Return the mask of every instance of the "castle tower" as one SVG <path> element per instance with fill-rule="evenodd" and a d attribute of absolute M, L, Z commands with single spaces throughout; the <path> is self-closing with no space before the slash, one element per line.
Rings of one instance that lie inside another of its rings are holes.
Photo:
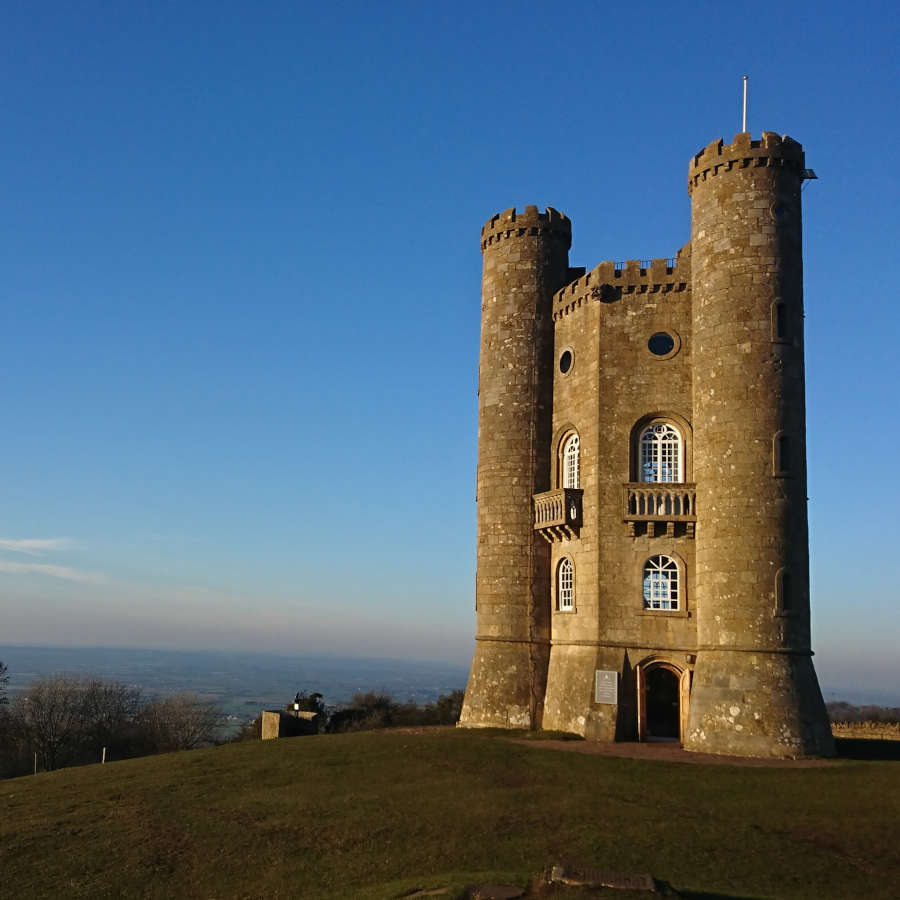
<path fill-rule="evenodd" d="M 532 494 L 548 489 L 553 367 L 552 295 L 568 281 L 568 251 L 571 244 L 571 224 L 565 216 L 548 207 L 545 214 L 528 205 L 522 214 L 511 209 L 490 219 L 482 230 L 483 273 L 481 346 L 480 350 L 477 509 L 476 649 L 460 720 L 461 726 L 540 727 L 549 651 L 549 548 L 533 528 Z"/>
<path fill-rule="evenodd" d="M 696 589 L 698 644 L 685 746 L 693 750 L 740 755 L 783 757 L 834 754 L 828 719 L 812 663 L 810 645 L 800 188 L 805 173 L 803 148 L 792 139 L 765 132 L 760 142 L 741 132 L 729 146 L 718 140 L 696 155 L 690 163 L 689 190 L 692 199 L 694 471 L 697 490 Z"/>

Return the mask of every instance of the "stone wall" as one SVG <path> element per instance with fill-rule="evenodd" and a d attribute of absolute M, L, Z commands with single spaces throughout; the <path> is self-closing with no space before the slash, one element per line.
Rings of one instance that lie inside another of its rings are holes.
<path fill-rule="evenodd" d="M 691 265 L 689 246 L 675 259 L 632 260 L 624 263 L 603 262 L 554 296 L 555 343 L 553 460 L 565 435 L 575 429 L 581 437 L 583 526 L 577 538 L 552 545 L 551 574 L 565 555 L 574 562 L 577 589 L 574 611 L 559 611 L 551 592 L 552 642 L 544 727 L 580 733 L 592 739 L 634 739 L 637 730 L 634 666 L 649 660 L 664 660 L 684 669 L 696 647 L 696 620 L 692 600 L 695 539 L 683 528 L 651 535 L 645 526 L 632 536 L 624 519 L 624 485 L 637 479 L 637 435 L 652 420 L 675 422 L 686 440 L 685 481 L 692 481 L 691 438 L 692 402 Z M 641 568 L 648 557 L 661 553 L 681 561 L 681 608 L 677 611 L 644 611 Z M 620 673 L 619 706 L 594 703 L 594 673 L 597 668 Z M 655 356 L 647 345 L 652 335 L 664 332 L 676 341 L 670 354 Z M 572 365 L 564 375 L 558 362 L 564 351 L 572 352 Z"/>
<path fill-rule="evenodd" d="M 831 727 L 832 734 L 836 738 L 886 740 L 900 741 L 900 724 L 896 723 L 870 722 L 856 722 L 852 723 L 842 722 L 832 722 Z"/>
<path fill-rule="evenodd" d="M 275 739 L 279 737 L 281 713 L 278 711 L 263 711 L 261 714 L 261 740 Z"/>
<path fill-rule="evenodd" d="M 312 711 L 282 710 L 262 711 L 261 716 L 261 739 L 265 740 L 283 737 L 291 737 L 317 734 L 322 720 L 321 715 Z"/>

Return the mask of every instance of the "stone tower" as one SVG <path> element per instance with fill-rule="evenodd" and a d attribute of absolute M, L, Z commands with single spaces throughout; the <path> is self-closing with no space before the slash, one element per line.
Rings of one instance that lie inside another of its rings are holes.
<path fill-rule="evenodd" d="M 552 209 L 540 214 L 534 205 L 519 214 L 513 208 L 489 220 L 482 230 L 483 275 L 479 394 L 479 431 L 477 485 L 477 554 L 476 599 L 477 623 L 476 650 L 460 722 L 465 726 L 540 727 L 549 647 L 549 557 L 547 544 L 534 532 L 531 495 L 544 489 L 549 476 L 553 335 L 551 307 L 553 293 L 568 281 L 568 251 L 572 241 L 570 220 Z"/>
<path fill-rule="evenodd" d="M 731 146 L 717 140 L 695 156 L 689 167 L 692 219 L 694 376 L 694 464 L 700 520 L 696 538 L 698 647 L 686 744 L 691 749 L 762 756 L 798 756 L 833 753 L 832 739 L 811 658 L 809 592 L 803 324 L 801 185 L 805 170 L 804 149 L 793 140 L 764 132 L 761 141 L 752 141 L 749 133 L 738 134 Z"/>
<path fill-rule="evenodd" d="M 808 173 L 800 144 L 767 132 L 760 141 L 743 132 L 728 146 L 717 140 L 691 159 L 692 238 L 675 257 L 602 262 L 589 272 L 568 267 L 571 222 L 554 209 L 509 210 L 489 220 L 482 231 L 483 273 L 479 408 L 477 622 L 476 648 L 460 725 L 564 729 L 594 740 L 676 739 L 689 749 L 736 755 L 791 757 L 834 753 L 810 651 L 800 187 Z"/>

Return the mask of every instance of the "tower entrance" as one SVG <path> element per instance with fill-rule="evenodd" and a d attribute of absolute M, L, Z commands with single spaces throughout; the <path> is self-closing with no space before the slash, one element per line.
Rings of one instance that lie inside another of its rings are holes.
<path fill-rule="evenodd" d="M 647 670 L 645 681 L 645 694 L 647 714 L 647 739 L 679 740 L 680 736 L 679 683 L 678 677 L 670 668 L 657 666 Z"/>
<path fill-rule="evenodd" d="M 671 663 L 656 661 L 637 666 L 638 732 L 640 741 L 680 741 L 683 734 L 689 700 L 690 671 L 680 669 Z"/>

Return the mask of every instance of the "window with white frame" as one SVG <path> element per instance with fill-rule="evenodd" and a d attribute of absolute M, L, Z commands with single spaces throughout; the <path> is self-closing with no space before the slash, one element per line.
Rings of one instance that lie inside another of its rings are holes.
<path fill-rule="evenodd" d="M 564 441 L 562 457 L 563 467 L 563 488 L 580 488 L 580 440 L 578 434 L 572 434 Z"/>
<path fill-rule="evenodd" d="M 657 422 L 648 426 L 642 433 L 640 439 L 640 480 L 644 482 L 683 482 L 683 451 L 681 434 L 673 425 L 663 422 Z"/>
<path fill-rule="evenodd" d="M 644 608 L 650 610 L 680 610 L 679 573 L 678 566 L 675 560 L 667 556 L 658 555 L 650 558 L 645 562 L 643 570 L 643 588 Z"/>
<path fill-rule="evenodd" d="M 573 568 L 570 558 L 564 557 L 560 562 L 558 567 L 557 588 L 557 609 L 561 611 L 570 611 L 574 609 L 574 581 Z"/>

